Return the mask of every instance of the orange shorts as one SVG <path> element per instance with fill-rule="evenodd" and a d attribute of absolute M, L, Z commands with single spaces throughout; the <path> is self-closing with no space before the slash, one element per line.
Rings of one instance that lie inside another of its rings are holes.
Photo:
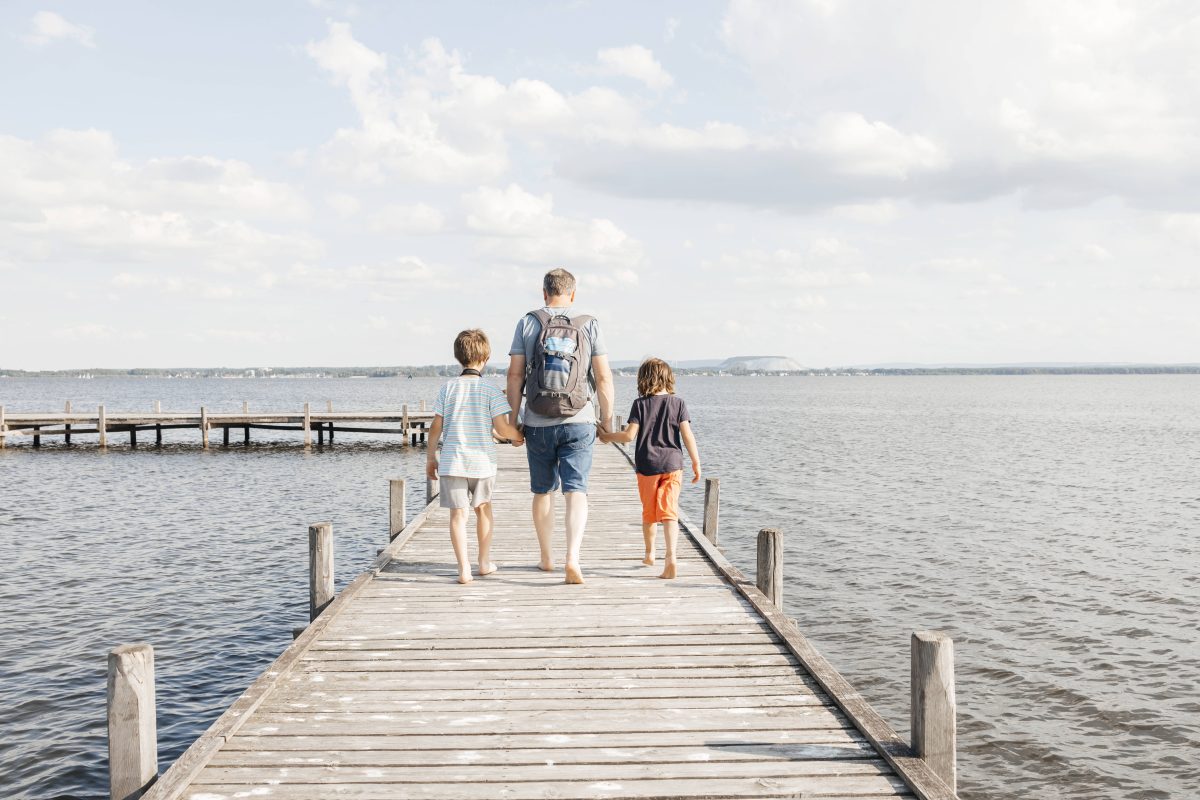
<path fill-rule="evenodd" d="M 679 515 L 678 507 L 682 481 L 682 469 L 673 472 L 654 475 L 637 474 L 638 490 L 643 509 L 643 524 L 649 524 L 669 520 L 677 520 Z"/>

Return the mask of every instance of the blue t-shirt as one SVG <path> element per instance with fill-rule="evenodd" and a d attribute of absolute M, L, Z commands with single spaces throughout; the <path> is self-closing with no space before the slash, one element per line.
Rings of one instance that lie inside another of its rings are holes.
<path fill-rule="evenodd" d="M 497 472 L 496 450 L 492 434 L 494 417 L 512 412 L 502 388 L 484 378 L 463 376 L 450 380 L 440 389 L 433 406 L 434 413 L 443 417 L 442 446 L 438 475 L 478 478 L 493 477 Z"/>

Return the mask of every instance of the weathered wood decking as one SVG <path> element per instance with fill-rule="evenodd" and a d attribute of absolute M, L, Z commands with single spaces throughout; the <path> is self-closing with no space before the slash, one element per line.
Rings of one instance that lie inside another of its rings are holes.
<path fill-rule="evenodd" d="M 665 582 L 641 562 L 640 513 L 629 463 L 616 447 L 598 446 L 590 486 L 591 513 L 583 561 L 585 586 L 564 585 L 561 574 L 538 571 L 523 451 L 504 447 L 495 512 L 495 573 L 464 587 L 456 583 L 445 512 L 431 507 L 411 522 L 365 574 L 354 581 L 279 659 L 150 790 L 146 798 L 206 800 L 258 797 L 289 799 L 380 798 L 904 797 L 950 798 L 954 796 L 898 739 L 776 609 L 702 537 L 680 536 L 681 578 Z"/>

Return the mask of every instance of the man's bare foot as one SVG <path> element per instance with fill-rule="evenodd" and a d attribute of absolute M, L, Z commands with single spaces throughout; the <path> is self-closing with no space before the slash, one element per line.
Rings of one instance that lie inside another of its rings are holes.
<path fill-rule="evenodd" d="M 498 569 L 494 562 L 488 562 L 485 564 L 479 564 L 478 573 L 481 576 L 485 576 L 493 573 Z"/>
<path fill-rule="evenodd" d="M 647 554 L 644 558 L 642 562 L 645 565 L 652 566 L 656 563 L 656 559 L 654 554 Z"/>
<path fill-rule="evenodd" d="M 463 584 L 468 584 L 473 581 L 472 575 L 468 572 L 466 573 L 460 573 L 458 579 L 458 583 Z"/>
<path fill-rule="evenodd" d="M 539 564 L 539 569 L 543 571 L 549 572 L 553 572 L 555 568 L 553 561 L 547 560 L 542 560 Z"/>
<path fill-rule="evenodd" d="M 659 578 L 666 579 L 674 579 L 677 575 L 677 567 L 675 562 L 668 562 L 665 564 L 664 571 L 659 576 Z"/>
<path fill-rule="evenodd" d="M 570 584 L 583 584 L 584 580 L 580 568 L 576 565 L 567 565 L 565 568 L 565 583 Z"/>

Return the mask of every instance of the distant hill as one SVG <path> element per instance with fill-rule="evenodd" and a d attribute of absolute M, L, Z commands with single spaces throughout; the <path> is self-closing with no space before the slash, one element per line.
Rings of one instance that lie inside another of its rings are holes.
<path fill-rule="evenodd" d="M 726 359 L 719 365 L 719 369 L 723 371 L 772 372 L 798 372 L 808 369 L 790 358 L 781 356 L 740 356 Z"/>

